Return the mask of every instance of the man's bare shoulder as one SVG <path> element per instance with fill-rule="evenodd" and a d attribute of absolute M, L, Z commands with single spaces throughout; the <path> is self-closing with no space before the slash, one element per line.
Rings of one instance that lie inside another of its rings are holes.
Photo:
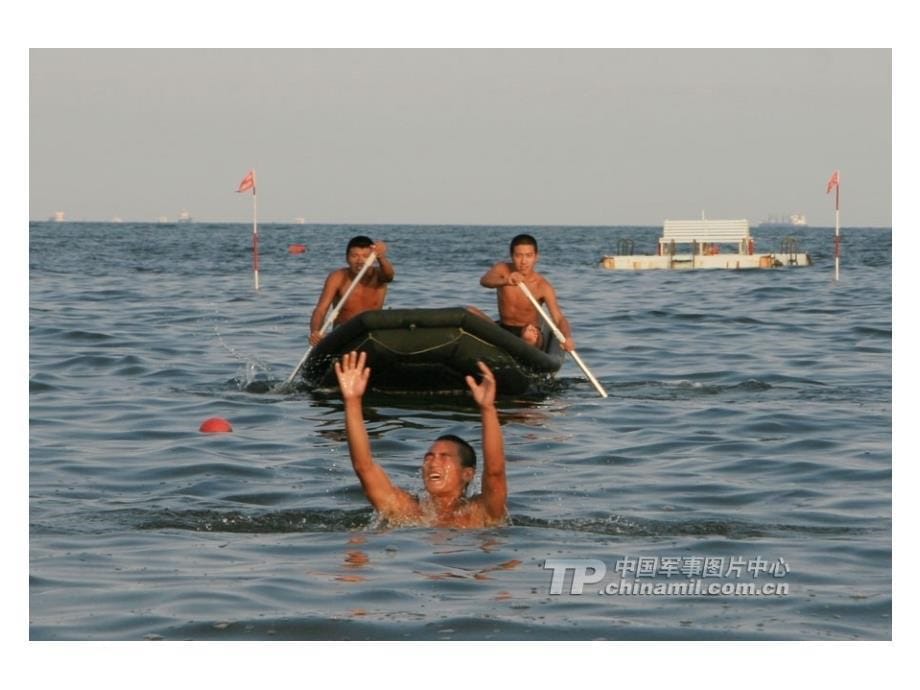
<path fill-rule="evenodd" d="M 508 517 L 506 508 L 501 515 L 493 515 L 489 512 L 482 494 L 476 494 L 470 501 L 471 507 L 470 518 L 480 523 L 472 526 L 480 526 L 485 527 L 506 524 Z"/>
<path fill-rule="evenodd" d="M 423 513 L 418 497 L 401 489 L 397 488 L 387 505 L 378 507 L 378 512 L 381 518 L 389 524 L 398 525 L 416 524 Z"/>
<path fill-rule="evenodd" d="M 550 281 L 541 273 L 533 272 L 536 279 L 536 287 L 539 292 L 540 296 L 544 296 L 547 294 L 554 294 L 554 289 Z"/>
<path fill-rule="evenodd" d="M 550 284 L 548 280 L 543 273 L 534 270 L 531 274 L 533 278 L 537 284 L 542 286 Z"/>
<path fill-rule="evenodd" d="M 372 268 L 373 282 L 374 287 L 385 288 L 393 280 L 387 277 L 383 270 L 379 266 L 375 266 Z"/>
<path fill-rule="evenodd" d="M 338 268 L 331 270 L 327 276 L 327 283 L 338 286 L 348 282 L 349 272 L 348 268 Z"/>

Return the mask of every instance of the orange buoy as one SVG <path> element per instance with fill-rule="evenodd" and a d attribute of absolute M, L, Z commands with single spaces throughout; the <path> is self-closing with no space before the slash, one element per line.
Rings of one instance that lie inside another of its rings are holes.
<path fill-rule="evenodd" d="M 228 432 L 232 432 L 232 427 L 228 421 L 220 417 L 213 417 L 203 421 L 199 429 L 202 432 L 209 433 Z"/>
<path fill-rule="evenodd" d="M 298 244 L 293 244 L 289 245 L 288 249 L 289 253 L 294 254 L 300 254 L 305 253 L 307 248 L 306 245 L 297 243 Z"/>

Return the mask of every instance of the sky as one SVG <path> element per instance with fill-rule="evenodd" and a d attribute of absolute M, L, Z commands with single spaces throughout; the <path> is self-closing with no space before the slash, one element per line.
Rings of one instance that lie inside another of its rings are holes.
<path fill-rule="evenodd" d="M 248 169 L 256 170 L 259 219 L 263 222 L 557 225 L 659 225 L 668 218 L 746 218 L 752 223 L 803 212 L 812 226 L 834 226 L 834 199 L 824 191 L 833 170 L 841 170 L 841 223 L 850 226 L 892 226 L 892 53 L 889 48 L 657 49 L 652 48 L 550 49 L 152 49 L 32 48 L 29 52 L 29 219 L 44 220 L 61 211 L 68 220 L 174 221 L 183 210 L 199 221 L 249 221 L 252 203 L 234 192 Z"/>

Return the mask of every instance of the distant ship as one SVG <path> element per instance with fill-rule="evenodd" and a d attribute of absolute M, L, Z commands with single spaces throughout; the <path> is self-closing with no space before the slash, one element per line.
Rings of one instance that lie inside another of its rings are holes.
<path fill-rule="evenodd" d="M 183 224 L 192 223 L 192 217 L 188 211 L 183 210 L 178 216 L 177 223 Z"/>
<path fill-rule="evenodd" d="M 63 211 L 56 211 L 49 219 L 50 221 L 55 222 L 65 222 L 65 215 Z"/>
<path fill-rule="evenodd" d="M 801 213 L 794 213 L 787 216 L 779 216 L 771 215 L 764 221 L 759 224 L 758 228 L 771 229 L 769 228 L 780 229 L 787 229 L 804 228 L 808 226 L 807 217 Z"/>

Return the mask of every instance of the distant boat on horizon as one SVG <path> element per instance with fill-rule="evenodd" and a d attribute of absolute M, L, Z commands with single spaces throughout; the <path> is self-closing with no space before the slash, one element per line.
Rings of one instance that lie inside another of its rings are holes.
<path fill-rule="evenodd" d="M 805 228 L 809 226 L 805 215 L 801 213 L 793 213 L 789 215 L 779 216 L 771 215 L 764 221 L 759 224 L 757 228 L 786 228 L 790 229 L 797 228 Z"/>
<path fill-rule="evenodd" d="M 192 218 L 190 214 L 187 210 L 184 210 L 178 214 L 177 223 L 183 224 L 192 223 Z"/>

